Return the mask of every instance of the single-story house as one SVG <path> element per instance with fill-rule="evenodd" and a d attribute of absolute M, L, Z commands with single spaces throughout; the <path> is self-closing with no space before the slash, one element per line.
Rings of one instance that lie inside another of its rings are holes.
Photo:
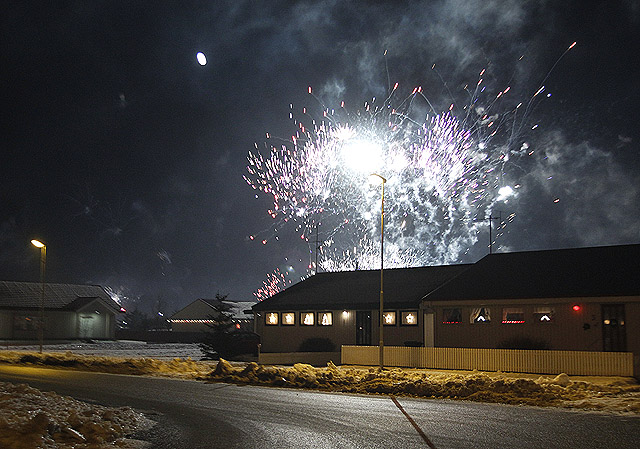
<path fill-rule="evenodd" d="M 236 329 L 244 331 L 253 331 L 253 315 L 251 308 L 256 302 L 248 302 L 212 299 L 197 299 L 172 315 L 170 319 L 171 327 L 173 332 L 197 332 L 208 331 L 211 325 L 214 325 L 219 318 L 221 311 L 231 315 L 231 320 L 234 324 Z"/>
<path fill-rule="evenodd" d="M 63 339 L 113 339 L 115 335 L 116 315 L 124 310 L 106 292 L 100 285 L 82 285 L 45 283 L 44 288 L 44 319 L 43 336 L 44 340 Z M 39 340 L 39 325 L 43 301 L 41 283 L 0 281 L 0 338 L 11 340 Z"/>
<path fill-rule="evenodd" d="M 635 353 L 636 373 L 640 371 L 640 244 L 599 247 L 489 254 L 474 264 L 384 270 L 384 346 L 419 345 L 430 347 L 505 348 L 545 348 L 557 350 L 602 351 L 625 351 Z M 253 306 L 256 331 L 261 337 L 263 352 L 295 352 L 306 338 L 329 338 L 337 345 L 378 345 L 380 270 L 317 274 Z"/>
<path fill-rule="evenodd" d="M 329 339 L 339 349 L 341 345 L 378 345 L 379 336 L 380 270 L 360 270 L 347 272 L 330 272 L 316 274 L 253 306 L 256 332 L 261 338 L 261 352 L 296 352 L 305 340 L 312 338 Z M 419 311 L 422 298 L 425 293 L 433 290 L 469 267 L 469 265 L 453 265 L 399 269 L 387 269 L 383 271 L 384 333 L 384 345 L 423 344 L 422 320 Z"/>
<path fill-rule="evenodd" d="M 487 348 L 529 346 L 539 349 L 634 352 L 637 366 L 640 352 L 640 245 L 614 246 L 491 254 L 483 258 L 453 279 L 425 295 L 422 306 L 425 318 L 433 329 L 433 334 L 424 334 L 428 346 L 445 347 Z"/>

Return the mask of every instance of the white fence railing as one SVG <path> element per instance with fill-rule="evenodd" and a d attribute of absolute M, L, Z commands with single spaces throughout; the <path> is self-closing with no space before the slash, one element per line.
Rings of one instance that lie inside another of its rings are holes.
<path fill-rule="evenodd" d="M 384 365 L 391 367 L 404 367 L 458 370 L 468 370 L 495 371 L 552 374 L 616 376 L 633 376 L 633 354 L 626 352 L 601 352 L 491 349 L 456 348 L 397 347 L 388 346 L 384 347 Z M 348 365 L 378 365 L 379 350 L 378 346 L 350 346 L 344 345 L 342 349 L 341 363 Z"/>

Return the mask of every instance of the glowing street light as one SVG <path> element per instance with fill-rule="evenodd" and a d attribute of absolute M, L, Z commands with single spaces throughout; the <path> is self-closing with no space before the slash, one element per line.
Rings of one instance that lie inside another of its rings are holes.
<path fill-rule="evenodd" d="M 384 251 L 384 187 L 387 180 L 379 174 L 374 173 L 370 174 L 379 178 L 382 182 L 381 207 L 381 258 L 380 281 L 380 288 L 379 333 L 379 366 L 382 370 L 384 363 L 384 352 L 383 333 L 384 321 L 383 317 L 384 313 L 383 304 L 384 306 L 383 295 L 383 273 Z"/>
<path fill-rule="evenodd" d="M 44 308 L 45 286 L 46 257 L 46 245 L 38 240 L 34 239 L 30 241 L 32 245 L 40 249 L 40 267 L 41 289 L 41 293 L 40 316 L 38 329 L 39 341 L 39 352 L 42 353 L 43 351 L 44 327 Z"/>

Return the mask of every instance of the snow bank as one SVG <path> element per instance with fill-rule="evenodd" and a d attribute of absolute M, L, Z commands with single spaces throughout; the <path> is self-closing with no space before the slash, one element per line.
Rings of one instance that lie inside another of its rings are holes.
<path fill-rule="evenodd" d="M 608 383 L 593 383 L 582 381 L 573 381 L 564 373 L 552 378 L 541 376 L 537 380 L 519 377 L 510 377 L 501 373 L 487 373 L 475 371 L 466 373 L 446 373 L 423 370 L 386 369 L 337 366 L 329 362 L 326 368 L 316 368 L 306 364 L 296 364 L 292 367 L 274 366 L 262 366 L 252 362 L 243 367 L 237 367 L 221 359 L 215 369 L 206 376 L 206 380 L 285 387 L 308 388 L 353 393 L 371 393 L 431 398 L 446 398 L 510 404 L 523 404 L 539 406 L 558 406 L 640 414 L 640 386 L 632 379 L 614 378 Z"/>
<path fill-rule="evenodd" d="M 0 382 L 0 447 L 9 449 L 56 448 L 64 449 L 69 448 L 140 448 L 145 447 L 146 443 L 125 438 L 136 431 L 151 427 L 152 422 L 130 408 L 109 408 L 82 402 L 69 397 L 60 396 L 52 392 L 45 393 L 23 384 L 18 385 Z"/>

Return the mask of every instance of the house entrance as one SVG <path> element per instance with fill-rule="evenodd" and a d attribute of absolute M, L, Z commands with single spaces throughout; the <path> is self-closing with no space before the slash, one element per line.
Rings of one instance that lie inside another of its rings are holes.
<path fill-rule="evenodd" d="M 371 311 L 356 311 L 356 345 L 371 345 Z"/>
<path fill-rule="evenodd" d="M 82 339 L 93 338 L 93 316 L 80 316 L 79 329 L 78 337 Z"/>
<path fill-rule="evenodd" d="M 424 316 L 423 322 L 424 342 L 424 347 L 434 347 L 435 340 L 434 331 L 434 312 L 425 312 L 423 316 Z"/>
<path fill-rule="evenodd" d="M 622 352 L 626 351 L 625 309 L 624 304 L 604 304 L 601 306 L 603 325 L 602 323 L 603 333 L 603 351 Z"/>

